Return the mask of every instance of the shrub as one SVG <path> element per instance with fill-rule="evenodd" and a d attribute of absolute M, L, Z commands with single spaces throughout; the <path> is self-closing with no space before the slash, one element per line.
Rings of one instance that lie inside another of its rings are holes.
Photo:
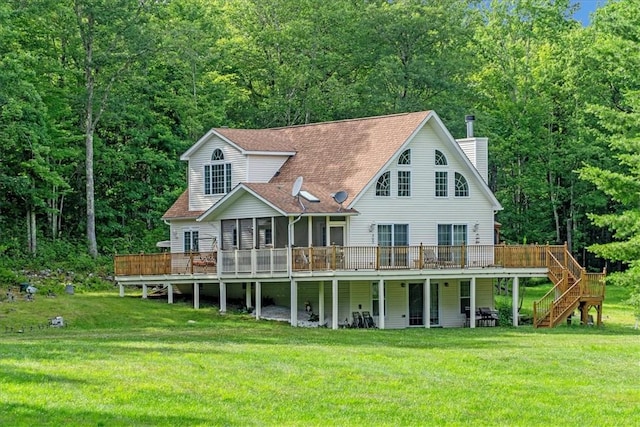
<path fill-rule="evenodd" d="M 513 314 L 512 307 L 513 307 L 511 298 L 507 296 L 497 296 L 496 299 L 496 308 L 498 312 L 498 321 L 500 326 L 508 326 L 513 325 Z"/>

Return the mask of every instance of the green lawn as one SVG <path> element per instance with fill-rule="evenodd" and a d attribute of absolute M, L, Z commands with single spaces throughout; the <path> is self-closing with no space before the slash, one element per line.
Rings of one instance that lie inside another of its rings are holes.
<path fill-rule="evenodd" d="M 564 326 L 551 330 L 535 330 L 531 328 L 413 329 L 398 331 L 304 329 L 234 314 L 219 316 L 212 307 L 195 311 L 186 305 L 107 294 L 60 295 L 55 298 L 37 297 L 35 302 L 0 303 L 0 425 L 178 426 L 243 425 L 528 425 L 640 425 L 638 373 L 640 369 L 640 332 L 632 329 L 633 318 L 624 304 L 624 289 L 608 290 L 604 328 Z M 48 318 L 61 314 L 70 325 L 65 328 L 39 328 Z M 525 306 L 544 288 L 537 287 L 526 290 Z"/>

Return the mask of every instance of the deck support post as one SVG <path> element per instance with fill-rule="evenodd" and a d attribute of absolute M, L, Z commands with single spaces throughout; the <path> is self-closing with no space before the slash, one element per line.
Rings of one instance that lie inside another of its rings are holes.
<path fill-rule="evenodd" d="M 379 316 L 378 323 L 379 329 L 385 329 L 385 316 L 386 314 L 384 309 L 385 307 L 385 283 L 383 279 L 380 279 L 378 284 L 379 304 Z"/>
<path fill-rule="evenodd" d="M 227 291 L 226 282 L 220 281 L 219 284 L 219 289 L 220 309 L 219 311 L 224 314 L 227 310 Z"/>
<path fill-rule="evenodd" d="M 172 304 L 174 303 L 173 292 L 173 286 L 172 284 L 168 284 L 167 287 L 167 292 L 168 304 Z"/>
<path fill-rule="evenodd" d="M 318 310 L 319 326 L 323 326 L 324 324 L 325 315 L 324 296 L 324 281 L 320 281 L 319 283 L 318 296 Z"/>
<path fill-rule="evenodd" d="M 261 282 L 257 281 L 256 283 L 255 281 L 255 314 L 256 320 L 259 320 L 261 315 L 261 310 L 262 306 L 261 295 L 262 289 Z"/>
<path fill-rule="evenodd" d="M 247 282 L 245 285 L 246 289 L 246 300 L 245 304 L 247 308 L 251 308 L 252 306 L 252 286 L 251 282 Z"/>
<path fill-rule="evenodd" d="M 431 304 L 431 294 L 430 290 L 431 286 L 430 278 L 426 278 L 424 282 L 424 288 L 423 292 L 424 296 L 424 306 L 423 310 L 424 314 L 424 324 L 425 328 L 430 328 L 430 320 L 431 316 L 430 312 Z M 421 248 L 422 250 L 422 245 Z"/>
<path fill-rule="evenodd" d="M 298 289 L 298 285 L 295 280 L 291 280 L 290 291 L 290 307 L 291 305 L 290 320 L 291 326 L 296 327 L 298 322 L 297 316 L 297 312 L 298 308 L 297 309 Z"/>
<path fill-rule="evenodd" d="M 476 276 L 472 276 L 470 282 L 470 296 L 469 319 L 469 324 L 470 328 L 476 328 Z"/>
<path fill-rule="evenodd" d="M 125 292 L 124 287 L 120 282 L 119 284 L 119 295 L 120 297 L 124 297 L 125 296 Z"/>
<path fill-rule="evenodd" d="M 332 283 L 332 329 L 338 329 L 338 280 L 333 278 Z"/>
<path fill-rule="evenodd" d="M 194 284 L 193 282 L 193 308 L 195 309 L 199 309 L 200 307 L 200 288 L 199 283 L 195 282 Z"/>
<path fill-rule="evenodd" d="M 142 299 L 147 299 L 148 297 L 148 286 L 147 284 L 143 284 L 142 287 Z"/>
<path fill-rule="evenodd" d="M 519 322 L 519 314 L 518 310 L 519 296 L 519 278 L 514 276 L 512 284 L 512 310 L 513 326 L 517 327 Z"/>

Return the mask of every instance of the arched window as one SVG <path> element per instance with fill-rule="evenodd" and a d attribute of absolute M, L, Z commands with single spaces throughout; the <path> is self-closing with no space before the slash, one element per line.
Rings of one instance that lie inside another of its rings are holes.
<path fill-rule="evenodd" d="M 407 149 L 399 156 L 398 161 L 398 165 L 410 165 L 411 163 L 411 150 Z"/>
<path fill-rule="evenodd" d="M 376 185 L 376 196 L 390 196 L 390 172 L 388 171 L 382 174 L 378 179 Z"/>
<path fill-rule="evenodd" d="M 397 164 L 398 164 L 397 179 L 397 193 L 398 197 L 411 197 L 411 172 L 410 168 L 411 162 L 411 150 L 407 149 L 399 156 Z"/>
<path fill-rule="evenodd" d="M 441 151 L 437 150 L 435 150 L 435 165 L 438 166 L 445 166 L 448 164 L 445 156 Z"/>
<path fill-rule="evenodd" d="M 469 190 L 468 183 L 465 177 L 456 171 L 455 176 L 455 197 L 469 197 Z"/>
<path fill-rule="evenodd" d="M 204 191 L 205 195 L 218 195 L 228 193 L 231 189 L 231 162 L 225 162 L 223 151 L 218 148 L 213 151 L 211 158 L 211 164 L 204 164 Z"/>
<path fill-rule="evenodd" d="M 223 161 L 224 159 L 224 155 L 221 149 L 215 149 L 213 153 L 211 159 L 213 161 Z"/>

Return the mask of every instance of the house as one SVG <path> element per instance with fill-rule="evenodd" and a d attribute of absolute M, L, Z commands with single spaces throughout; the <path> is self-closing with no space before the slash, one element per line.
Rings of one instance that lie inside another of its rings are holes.
<path fill-rule="evenodd" d="M 361 313 L 370 314 L 378 328 L 478 326 L 475 315 L 480 307 L 494 308 L 494 280 L 508 278 L 513 284 L 514 325 L 518 323 L 518 286 L 520 277 L 550 277 L 556 284 L 553 301 L 541 303 L 537 321 L 540 326 L 553 326 L 579 307 L 587 311 L 593 305 L 600 311 L 604 289 L 600 274 L 587 274 L 563 246 L 506 246 L 494 241 L 498 229 L 493 216 L 503 208 L 488 187 L 488 139 L 473 136 L 473 121 L 468 117 L 466 138 L 455 140 L 434 111 L 427 111 L 269 129 L 211 129 L 180 157 L 188 163 L 187 188 L 163 217 L 170 228 L 170 253 L 115 256 L 116 279 L 123 295 L 125 285 L 142 285 L 144 297 L 150 284 L 168 286 L 170 303 L 174 287 L 193 295 L 194 307 L 198 308 L 201 295 L 218 299 L 222 312 L 230 301 L 241 300 L 260 319 L 265 303 L 288 307 L 293 327 L 306 319 L 309 307 L 321 324 L 333 328 L 352 323 Z M 570 288 L 579 290 L 570 299 L 557 298 Z"/>

